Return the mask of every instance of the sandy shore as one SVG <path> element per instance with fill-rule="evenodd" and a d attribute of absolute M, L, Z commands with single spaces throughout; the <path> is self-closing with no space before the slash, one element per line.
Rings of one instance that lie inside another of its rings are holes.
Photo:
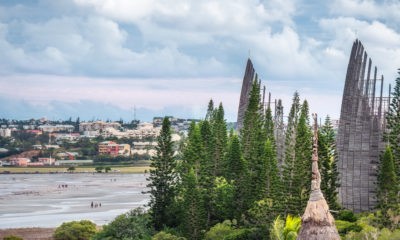
<path fill-rule="evenodd" d="M 12 236 L 17 236 L 22 238 L 25 240 L 52 240 L 53 238 L 52 236 L 55 230 L 55 228 L 13 228 L 11 229 L 0 229 L 0 239 L 2 239 L 7 236 L 14 235 Z"/>
<path fill-rule="evenodd" d="M 4 175 L 0 174 L 0 229 L 25 228 L 54 228 L 60 225 L 64 222 L 87 219 L 99 225 L 107 224 L 117 216 L 139 206 L 143 206 L 148 202 L 149 196 L 142 193 L 146 188 L 146 176 L 142 174 L 39 174 L 16 174 Z M 101 207 L 91 207 L 92 201 L 94 204 L 101 203 Z"/>

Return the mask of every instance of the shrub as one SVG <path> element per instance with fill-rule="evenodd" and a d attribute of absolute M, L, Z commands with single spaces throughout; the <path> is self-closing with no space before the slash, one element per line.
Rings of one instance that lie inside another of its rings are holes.
<path fill-rule="evenodd" d="M 23 238 L 17 236 L 11 235 L 7 236 L 6 236 L 2 239 L 5 240 L 23 240 Z"/>
<path fill-rule="evenodd" d="M 96 225 L 92 222 L 88 220 L 82 220 L 80 221 L 65 222 L 60 226 L 56 228 L 54 235 L 54 239 L 57 240 L 89 240 L 96 232 Z"/>
<path fill-rule="evenodd" d="M 349 222 L 356 222 L 357 220 L 357 218 L 351 210 L 341 210 L 338 214 L 336 218 L 336 220 L 341 220 Z"/>
<path fill-rule="evenodd" d="M 351 222 L 347 221 L 340 220 L 336 220 L 335 223 L 337 228 L 340 235 L 344 235 L 351 231 L 356 232 L 360 232 L 362 229 L 363 228 L 356 223 Z"/>
<path fill-rule="evenodd" d="M 93 239 L 96 240 L 118 239 L 131 240 L 141 240 L 146 239 L 150 240 L 153 233 L 153 229 L 149 226 L 151 225 L 150 216 L 144 212 L 143 208 L 137 208 L 125 213 L 118 216 L 109 224 L 104 226 L 102 231 L 95 235 Z"/>
<path fill-rule="evenodd" d="M 152 240 L 186 240 L 186 238 L 177 236 L 170 233 L 169 233 L 162 231 L 153 236 Z"/>

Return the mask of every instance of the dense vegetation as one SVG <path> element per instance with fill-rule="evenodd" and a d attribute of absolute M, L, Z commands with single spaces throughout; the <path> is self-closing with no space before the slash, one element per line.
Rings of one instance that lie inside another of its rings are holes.
<path fill-rule="evenodd" d="M 172 146 L 169 120 L 164 118 L 161 134 L 158 138 L 157 156 L 152 159 L 150 177 L 149 192 L 151 196 L 148 213 L 139 209 L 118 217 L 97 234 L 95 239 L 269 239 L 296 239 L 301 223 L 299 216 L 303 213 L 310 191 L 312 136 L 309 124 L 309 112 L 307 100 L 301 103 L 299 94 L 295 92 L 288 119 L 284 144 L 277 143 L 273 118 L 269 107 L 265 112 L 260 99 L 260 87 L 257 78 L 253 84 L 243 126 L 239 133 L 227 130 L 222 103 L 217 107 L 210 101 L 205 119 L 198 123 L 191 124 L 185 144 L 181 147 L 182 160 L 178 160 Z M 398 181 L 399 177 L 400 147 L 400 78 L 397 78 L 387 119 L 389 129 L 385 136 L 388 145 L 381 157 L 381 162 L 378 171 L 377 195 L 379 204 L 377 209 L 372 212 L 355 215 L 350 211 L 341 209 L 337 200 L 338 174 L 336 165 L 335 136 L 329 117 L 325 121 L 319 132 L 319 153 L 322 182 L 321 188 L 330 207 L 335 213 L 337 227 L 343 239 L 400 239 L 400 213 Z M 281 164 L 277 161 L 277 145 L 284 145 L 284 158 Z"/>

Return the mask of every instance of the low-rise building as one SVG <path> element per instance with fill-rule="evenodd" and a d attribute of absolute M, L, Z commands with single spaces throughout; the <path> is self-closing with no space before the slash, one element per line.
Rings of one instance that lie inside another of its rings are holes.
<path fill-rule="evenodd" d="M 47 157 L 49 158 L 38 158 L 38 162 L 43 163 L 43 165 L 54 165 L 55 161 L 55 159 L 51 157 Z"/>
<path fill-rule="evenodd" d="M 38 129 L 44 132 L 71 132 L 73 131 L 75 127 L 72 125 L 42 125 L 38 127 Z"/>
<path fill-rule="evenodd" d="M 98 151 L 100 155 L 106 155 L 115 156 L 119 155 L 119 144 L 115 143 L 117 142 L 109 141 L 105 141 L 98 144 Z"/>
<path fill-rule="evenodd" d="M 30 159 L 28 158 L 14 158 L 9 161 L 10 163 L 10 165 L 15 166 L 26 167 L 30 161 Z"/>
<path fill-rule="evenodd" d="M 11 130 L 10 128 L 6 128 L 4 129 L 0 129 L 0 136 L 3 137 L 11 137 Z"/>
<path fill-rule="evenodd" d="M 89 131 L 93 131 L 104 130 L 108 128 L 110 128 L 119 129 L 121 126 L 121 124 L 117 122 L 110 122 L 96 121 L 94 122 L 81 122 L 79 125 L 79 130 L 80 132 Z"/>

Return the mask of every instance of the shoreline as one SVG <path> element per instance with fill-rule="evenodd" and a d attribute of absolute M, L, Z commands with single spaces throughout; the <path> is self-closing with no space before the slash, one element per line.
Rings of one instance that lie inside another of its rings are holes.
<path fill-rule="evenodd" d="M 107 172 L 100 172 L 95 171 L 95 166 L 91 167 L 76 167 L 76 170 L 69 172 L 66 167 L 0 167 L 0 174 L 89 174 L 115 174 L 144 173 L 148 173 L 151 168 L 148 166 L 125 166 L 111 167 L 111 170 Z"/>

